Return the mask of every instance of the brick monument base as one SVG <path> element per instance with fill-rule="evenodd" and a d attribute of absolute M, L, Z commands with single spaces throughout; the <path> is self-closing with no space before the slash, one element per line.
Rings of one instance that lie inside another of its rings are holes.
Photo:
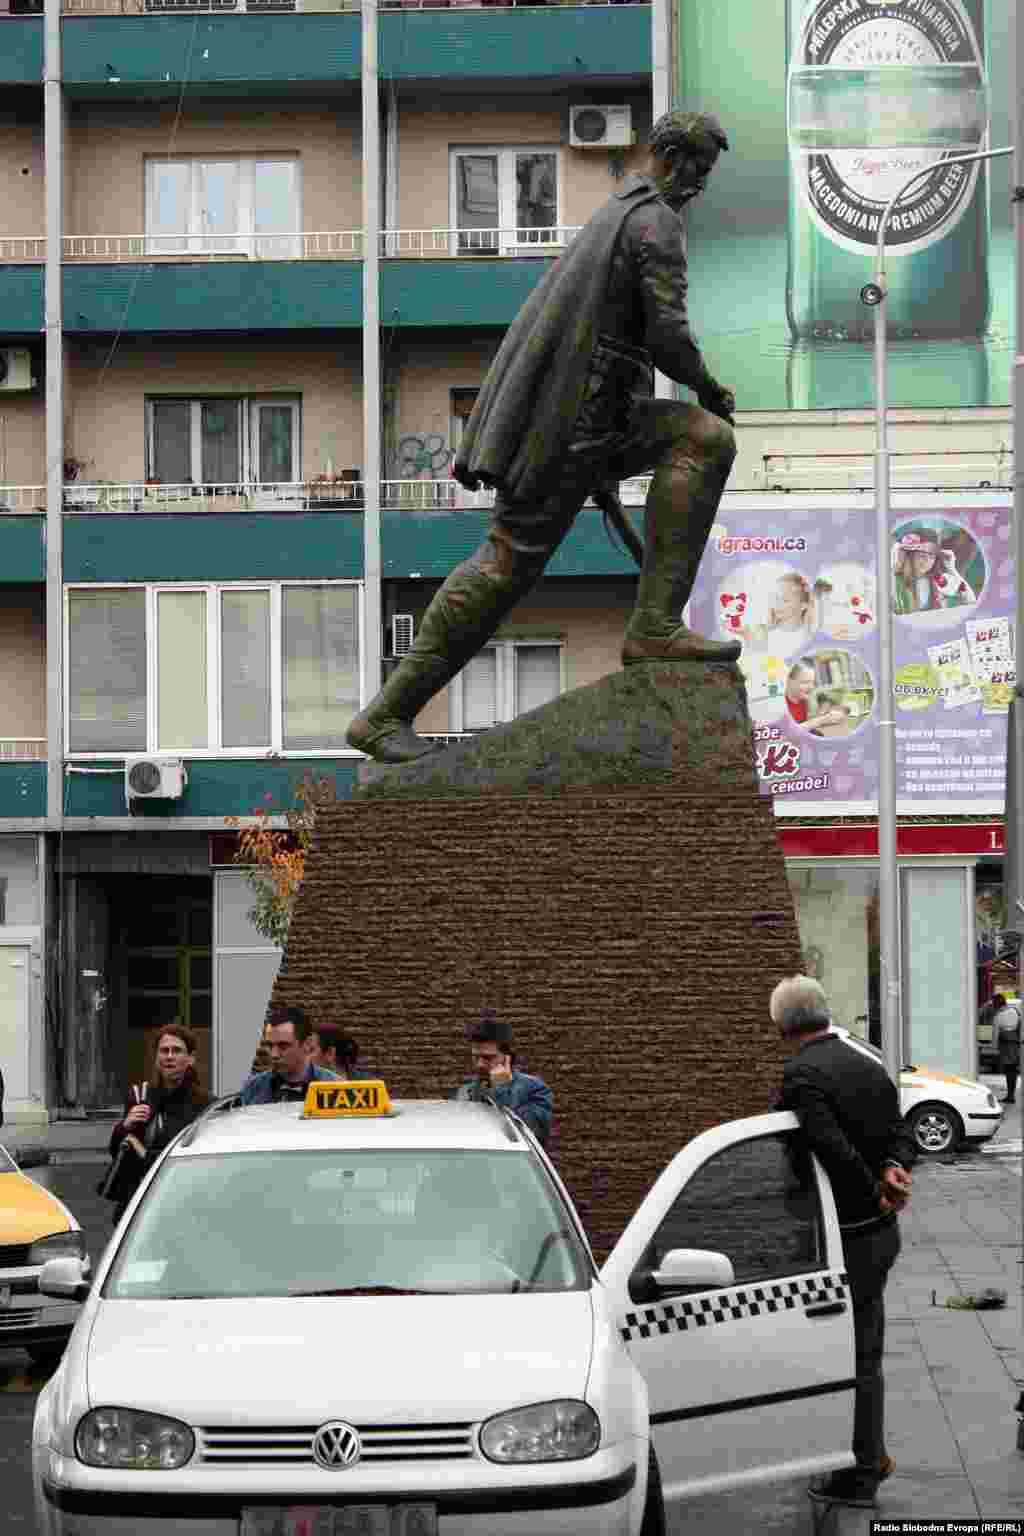
<path fill-rule="evenodd" d="M 767 1111 L 781 1082 L 782 1046 L 767 1014 L 774 982 L 801 969 L 797 928 L 770 805 L 758 793 L 743 682 L 733 665 L 637 664 L 494 730 L 397 769 L 367 764 L 355 799 L 322 810 L 274 999 L 306 1006 L 315 1023 L 342 1027 L 358 1037 L 364 1063 L 386 1079 L 393 1096 L 447 1097 L 470 1068 L 464 1032 L 486 1004 L 511 1023 L 522 1065 L 542 1075 L 554 1090 L 556 1123 L 551 1148 L 600 1256 L 611 1246 L 658 1172 L 690 1137 L 719 1121 Z"/>

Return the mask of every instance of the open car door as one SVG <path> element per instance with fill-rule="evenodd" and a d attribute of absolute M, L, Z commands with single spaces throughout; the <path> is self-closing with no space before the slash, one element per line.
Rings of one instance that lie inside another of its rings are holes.
<path fill-rule="evenodd" d="M 604 1265 L 602 1277 L 627 1349 L 648 1384 L 652 1444 L 659 1460 L 667 1508 L 685 1498 L 759 1482 L 814 1474 L 853 1464 L 851 1445 L 855 1380 L 853 1315 L 831 1185 L 820 1165 L 802 1146 L 795 1116 L 785 1111 L 722 1124 L 692 1139 L 660 1175 Z"/>

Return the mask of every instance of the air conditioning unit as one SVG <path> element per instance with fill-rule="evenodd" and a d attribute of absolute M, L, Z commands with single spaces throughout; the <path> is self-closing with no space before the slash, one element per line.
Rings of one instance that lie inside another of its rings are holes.
<path fill-rule="evenodd" d="M 414 637 L 414 620 L 412 614 L 394 614 L 391 621 L 391 643 L 392 655 L 396 657 L 407 655 L 411 651 Z"/>
<path fill-rule="evenodd" d="M 139 757 L 126 760 L 124 766 L 126 799 L 130 802 L 135 799 L 180 799 L 187 783 L 187 772 L 181 759 L 168 759 Z"/>
<path fill-rule="evenodd" d="M 616 147 L 630 145 L 633 141 L 631 117 L 631 107 L 627 105 L 579 105 L 570 108 L 569 141 L 572 147 Z"/>
<path fill-rule="evenodd" d="M 33 389 L 34 381 L 32 376 L 31 355 L 28 349 L 14 348 L 1 348 L 0 353 L 0 392 L 27 391 Z"/>

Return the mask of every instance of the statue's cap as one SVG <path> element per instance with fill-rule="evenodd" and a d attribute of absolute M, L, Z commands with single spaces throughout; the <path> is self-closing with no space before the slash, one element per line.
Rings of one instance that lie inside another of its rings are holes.
<path fill-rule="evenodd" d="M 691 111 L 675 110 L 664 114 L 653 124 L 648 139 L 649 146 L 657 154 L 664 154 L 682 147 L 728 150 L 729 146 L 725 132 L 718 118 L 712 114 Z"/>

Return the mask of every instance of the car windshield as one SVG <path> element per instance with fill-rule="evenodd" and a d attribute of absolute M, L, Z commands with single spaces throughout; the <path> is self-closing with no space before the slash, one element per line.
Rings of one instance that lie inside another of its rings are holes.
<path fill-rule="evenodd" d="M 103 1294 L 110 1298 L 216 1298 L 403 1293 L 501 1293 L 576 1290 L 589 1284 L 589 1262 L 560 1195 L 539 1163 L 528 1153 L 432 1151 L 298 1151 L 167 1158 L 146 1194 L 108 1275 Z"/>

